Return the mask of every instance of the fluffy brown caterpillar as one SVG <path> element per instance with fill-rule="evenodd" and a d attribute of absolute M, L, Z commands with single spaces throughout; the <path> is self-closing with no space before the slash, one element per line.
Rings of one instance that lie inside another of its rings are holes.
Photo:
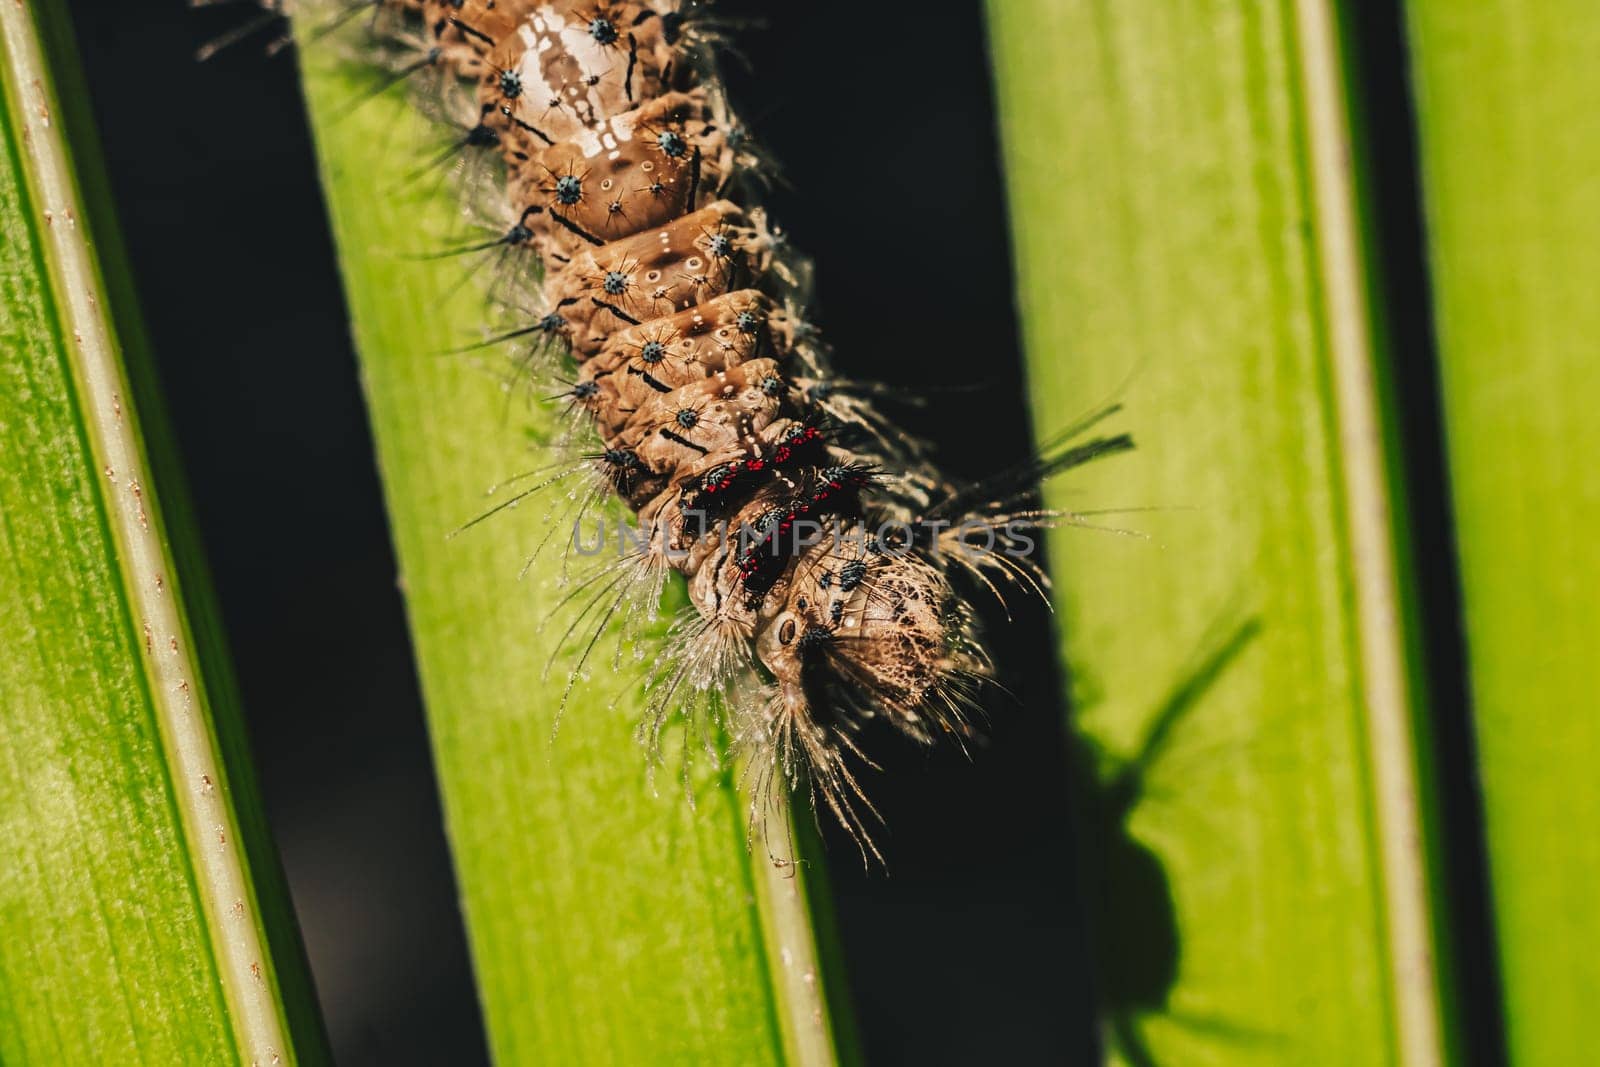
<path fill-rule="evenodd" d="M 1043 587 L 1025 530 L 1078 519 L 1024 505 L 1038 477 L 1132 445 L 1126 435 L 1086 438 L 1098 415 L 1068 434 L 1082 442 L 978 488 L 953 486 L 870 404 L 870 390 L 832 377 L 826 353 L 801 317 L 808 264 L 789 249 L 755 202 L 767 166 L 743 136 L 715 76 L 716 26 L 699 8 L 658 0 L 378 0 L 374 25 L 398 56 L 396 70 L 438 75 L 440 108 L 464 131 L 454 148 L 502 161 L 507 231 L 489 245 L 534 250 L 543 266 L 512 279 L 511 306 L 537 305 L 536 321 L 511 332 L 535 335 L 577 363 L 566 401 L 584 413 L 601 446 L 577 464 L 629 503 L 647 534 L 635 555 L 610 566 L 627 570 L 611 608 L 627 596 L 652 606 L 667 572 L 683 574 L 694 613 L 679 620 L 653 684 L 651 738 L 667 716 L 727 688 L 728 726 L 762 789 L 804 787 L 870 850 L 867 802 L 853 768 L 870 764 L 856 743 L 863 723 L 879 717 L 918 742 L 966 738 L 977 688 L 992 672 L 960 585 L 995 592 Z"/>

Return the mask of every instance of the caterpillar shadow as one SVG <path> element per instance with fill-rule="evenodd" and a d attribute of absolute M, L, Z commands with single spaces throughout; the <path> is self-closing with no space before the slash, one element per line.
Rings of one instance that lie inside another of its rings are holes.
<path fill-rule="evenodd" d="M 1090 740 L 1074 732 L 1068 738 L 1079 831 L 1079 860 L 1097 1000 L 1105 1041 L 1134 1067 L 1154 1067 L 1158 1062 L 1144 1038 L 1143 1022 L 1154 1015 L 1179 1020 L 1190 1029 L 1222 1039 L 1253 1043 L 1263 1036 L 1222 1020 L 1175 1016 L 1168 1003 L 1178 975 L 1182 948 L 1171 882 L 1157 854 L 1133 834 L 1129 823 L 1145 797 L 1147 779 L 1168 746 L 1208 692 L 1260 633 L 1260 620 L 1252 616 L 1206 643 L 1191 670 L 1173 687 L 1155 711 L 1135 754 L 1108 770 L 1105 756 Z"/>

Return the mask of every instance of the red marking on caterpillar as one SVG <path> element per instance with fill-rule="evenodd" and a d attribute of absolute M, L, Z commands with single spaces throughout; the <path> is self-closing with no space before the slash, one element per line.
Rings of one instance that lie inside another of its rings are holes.
<path fill-rule="evenodd" d="M 808 265 L 769 223 L 757 200 L 768 166 L 738 124 L 715 74 L 718 26 L 701 5 L 667 0 L 368 0 L 398 76 L 434 75 L 441 109 L 462 131 L 449 153 L 500 157 L 507 178 L 491 213 L 515 220 L 503 235 L 464 251 L 532 248 L 544 264 L 512 277 L 513 306 L 540 305 L 534 320 L 498 338 L 535 337 L 578 366 L 561 397 L 602 447 L 537 472 L 538 482 L 494 510 L 570 478 L 585 480 L 577 511 L 613 492 L 629 503 L 649 536 L 576 592 L 601 597 L 600 616 L 634 605 L 653 610 L 668 572 L 684 575 L 692 607 L 675 625 L 654 677 L 645 734 L 654 744 L 666 719 L 718 693 L 734 744 L 748 752 L 757 790 L 803 787 L 874 854 L 856 736 L 867 719 L 881 718 L 920 743 L 970 735 L 968 713 L 991 669 L 963 589 L 1039 591 L 1045 580 L 1022 530 L 1082 521 L 1029 504 L 1038 478 L 1132 446 L 1127 435 L 1085 437 L 1109 409 L 1076 426 L 1062 443 L 1081 442 L 978 486 L 953 486 L 870 402 L 875 389 L 833 378 L 825 351 L 802 319 Z"/>

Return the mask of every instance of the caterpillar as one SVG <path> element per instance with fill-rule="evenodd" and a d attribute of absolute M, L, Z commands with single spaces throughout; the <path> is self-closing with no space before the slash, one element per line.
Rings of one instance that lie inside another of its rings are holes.
<path fill-rule="evenodd" d="M 651 683 L 644 735 L 653 748 L 668 718 L 714 708 L 762 797 L 774 789 L 804 792 L 874 855 L 872 806 L 858 771 L 874 764 L 859 742 L 866 723 L 880 719 L 916 743 L 965 742 L 993 671 L 972 602 L 977 595 L 1044 594 L 1047 582 L 1028 532 L 1086 519 L 1036 505 L 1036 483 L 1062 470 L 1133 447 L 1129 435 L 1098 432 L 1108 407 L 1073 425 L 1033 462 L 973 486 L 942 477 L 927 446 L 899 430 L 872 402 L 883 388 L 836 376 L 820 332 L 805 318 L 810 264 L 769 220 L 759 201 L 775 169 L 736 117 L 715 69 L 728 30 L 703 4 L 682 0 L 362 0 L 332 25 L 360 12 L 390 76 L 425 83 L 418 97 L 454 130 L 444 155 L 501 180 L 467 187 L 504 226 L 469 251 L 499 251 L 506 266 L 488 296 L 518 318 L 496 341 L 532 341 L 521 365 L 527 378 L 564 381 L 558 397 L 575 416 L 571 442 L 537 482 L 488 514 L 552 485 L 582 479 L 577 514 L 611 495 L 623 499 L 640 524 L 634 548 L 579 584 L 594 599 L 578 618 L 652 612 L 671 573 L 683 576 L 690 605 L 674 622 Z"/>

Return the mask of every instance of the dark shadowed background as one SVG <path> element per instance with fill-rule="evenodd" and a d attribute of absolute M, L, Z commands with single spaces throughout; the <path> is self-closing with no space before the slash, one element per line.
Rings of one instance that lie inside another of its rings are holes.
<path fill-rule="evenodd" d="M 486 1059 L 404 620 L 339 285 L 291 57 L 262 55 L 270 33 L 198 65 L 195 48 L 250 16 L 244 5 L 192 11 L 180 5 L 71 0 L 116 198 L 238 670 L 266 799 L 336 1052 L 342 1064 L 474 1063 Z M 818 260 L 816 316 L 829 335 L 841 373 L 891 382 L 926 404 L 893 408 L 908 428 L 933 440 L 953 474 L 975 478 L 1025 458 L 1031 433 L 1022 392 L 1005 220 L 979 3 L 950 0 L 861 33 L 860 4 L 831 0 L 781 5 L 723 4 L 765 20 L 738 36 L 749 70 L 729 64 L 736 105 L 790 180 L 770 198 L 776 219 Z M 872 795 L 886 817 L 889 871 L 866 871 L 830 825 L 827 857 L 859 1034 L 871 1064 L 1083 1061 L 1095 1045 L 1071 832 L 1072 785 L 1049 615 L 1026 609 L 996 643 L 1009 697 L 993 699 L 989 741 L 970 759 L 878 737 Z"/>

